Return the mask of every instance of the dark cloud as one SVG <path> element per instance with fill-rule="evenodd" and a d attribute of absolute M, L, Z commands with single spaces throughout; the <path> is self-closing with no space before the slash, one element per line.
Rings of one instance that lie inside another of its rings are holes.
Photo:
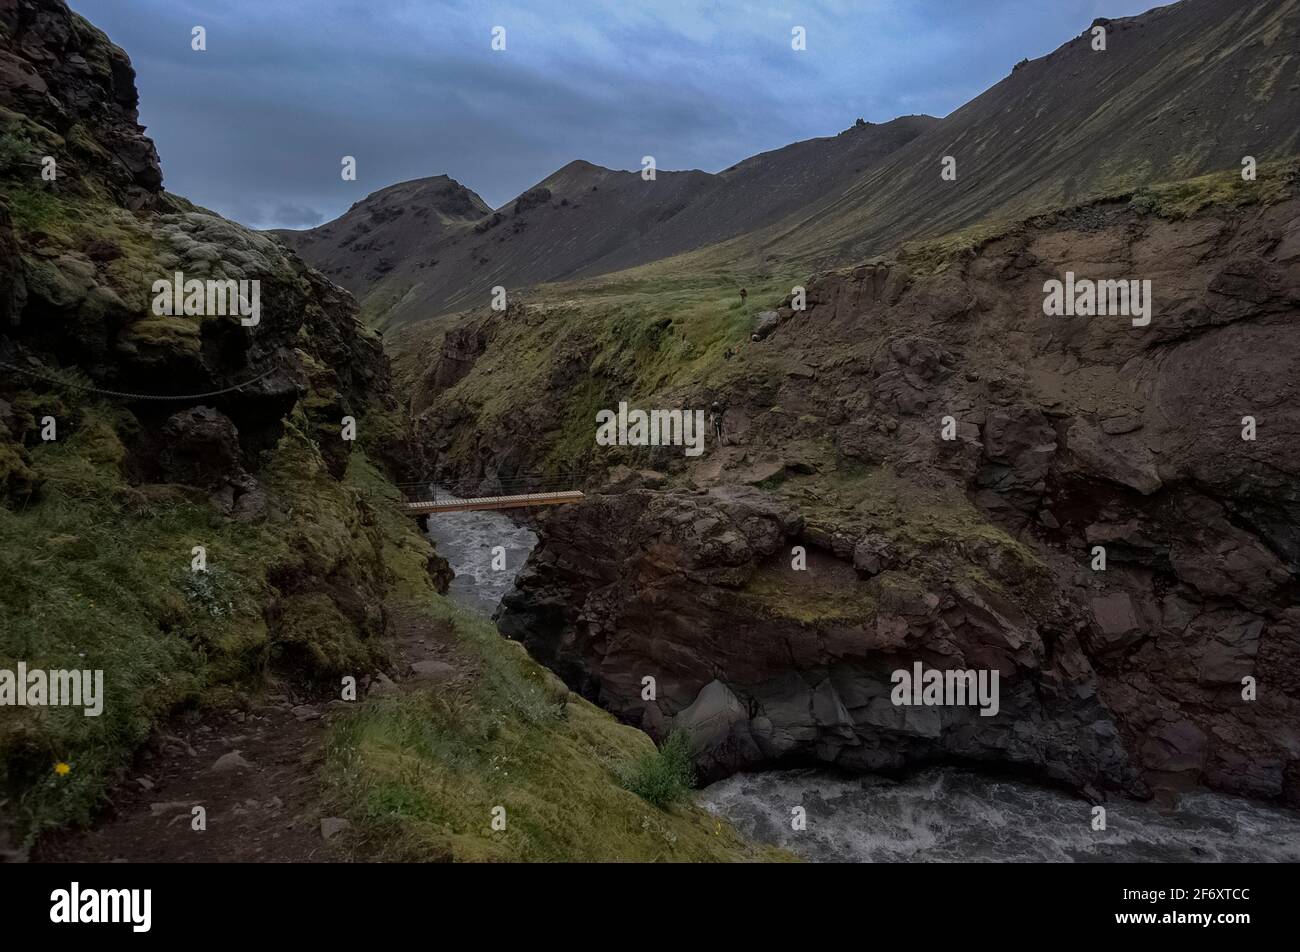
<path fill-rule="evenodd" d="M 1095 15 L 1131 15 L 1148 5 L 1142 0 L 1084 0 L 988 0 L 968 5 L 942 0 L 829 0 L 790 7 L 751 0 L 643 5 L 619 0 L 565 0 L 493 5 L 489 14 L 474 0 L 354 2 L 339 0 L 232 0 L 206 7 L 178 0 L 72 0 L 73 5 L 129 52 L 137 68 L 142 117 L 160 150 L 168 189 L 255 227 L 302 227 L 336 216 L 367 193 L 398 181 L 446 173 L 499 206 L 575 157 L 616 168 L 639 168 L 642 155 L 654 155 L 660 168 L 720 170 L 749 155 L 803 138 L 837 133 L 860 116 L 878 122 L 909 113 L 945 114 L 999 79 L 1021 58 L 1048 52 L 1085 28 Z M 339 162 L 347 154 L 358 159 L 358 181 L 342 182 Z M 806 27 L 808 51 L 791 51 L 790 29 Z M 492 26 L 506 26 L 506 52 L 490 50 Z M 207 28 L 207 51 L 191 50 L 191 27 Z"/>

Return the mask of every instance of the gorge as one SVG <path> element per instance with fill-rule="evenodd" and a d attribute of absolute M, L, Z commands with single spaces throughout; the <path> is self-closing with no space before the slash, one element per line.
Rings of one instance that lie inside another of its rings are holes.
<path fill-rule="evenodd" d="M 703 787 L 697 799 L 751 838 L 782 847 L 813 862 L 921 862 L 932 861 L 1037 862 L 1081 861 L 1300 862 L 1300 819 L 1295 813 L 1220 794 L 1201 793 L 1184 796 L 1175 808 L 1154 802 L 1123 801 L 1107 804 L 1105 829 L 1095 829 L 1095 814 L 1085 798 L 1020 777 L 982 773 L 964 767 L 928 768 L 902 776 L 854 778 L 831 771 L 803 768 L 737 774 Z M 429 534 L 463 585 L 452 582 L 450 597 L 466 609 L 489 618 L 513 586 L 514 571 L 492 572 L 490 550 L 497 543 L 507 546 L 507 566 L 518 570 L 535 542 L 529 530 L 502 512 L 469 512 L 445 521 L 431 520 Z M 806 809 L 806 825 L 797 830 L 790 820 L 793 807 Z"/>
<path fill-rule="evenodd" d="M 332 222 L 297 231 L 251 229 L 168 191 L 126 53 L 61 0 L 0 0 L 0 670 L 104 671 L 98 713 L 0 705 L 0 859 L 206 861 L 947 861 L 1300 861 L 1300 96 L 1300 0 L 1187 0 L 1091 25 L 942 118 L 903 116 L 757 154 L 718 172 L 658 170 L 651 178 L 574 159 L 495 209 L 446 174 L 379 187 Z M 409 491 L 488 497 L 560 485 L 571 494 L 547 511 L 411 514 Z M 204 838 L 174 835 L 196 805 L 213 821 Z"/>

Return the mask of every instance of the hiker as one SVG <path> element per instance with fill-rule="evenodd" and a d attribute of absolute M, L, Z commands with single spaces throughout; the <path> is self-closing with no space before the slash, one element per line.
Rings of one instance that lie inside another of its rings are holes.
<path fill-rule="evenodd" d="M 739 294 L 740 292 L 740 297 L 743 305 L 747 297 L 747 291 L 745 288 L 741 288 Z"/>
<path fill-rule="evenodd" d="M 723 429 L 723 418 L 724 410 L 718 401 L 714 401 L 711 405 L 709 419 L 716 438 L 720 445 L 725 445 L 725 439 Z"/>

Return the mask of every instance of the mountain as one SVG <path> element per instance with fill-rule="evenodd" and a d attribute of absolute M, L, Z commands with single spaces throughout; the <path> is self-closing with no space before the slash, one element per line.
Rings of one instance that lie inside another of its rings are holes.
<path fill-rule="evenodd" d="M 478 197 L 444 176 L 393 186 L 370 195 L 335 221 L 304 231 L 277 231 L 277 235 L 313 265 L 362 298 L 365 313 L 376 325 L 394 325 L 485 302 L 496 284 L 511 289 L 616 270 L 708 245 L 771 224 L 820 197 L 836 194 L 864 170 L 938 121 L 928 117 L 907 117 L 882 125 L 860 124 L 834 137 L 812 139 L 753 157 L 721 173 L 658 171 L 653 181 L 644 180 L 640 172 L 614 171 L 583 161 L 573 161 L 492 213 Z M 438 228 L 419 227 L 433 212 L 438 214 Z"/>
<path fill-rule="evenodd" d="M 1244 155 L 1260 159 L 1289 156 L 1300 151 L 1300 83 L 1294 63 L 1300 52 L 1300 0 L 1186 0 L 1133 17 L 1093 22 L 1106 30 L 1106 50 L 1094 51 L 1092 27 L 1047 56 L 1018 65 L 1008 77 L 857 178 L 851 187 L 749 240 L 748 250 L 801 261 L 857 260 L 884 252 L 901 240 L 948 233 L 991 219 L 1006 221 L 1159 182 L 1186 179 L 1218 169 L 1239 168 Z M 941 181 L 941 162 L 946 155 L 957 159 L 957 181 Z"/>
<path fill-rule="evenodd" d="M 831 266 L 885 253 L 900 241 L 948 234 L 981 222 L 1010 221 L 1096 197 L 1237 166 L 1247 154 L 1264 161 L 1300 151 L 1300 99 L 1293 62 L 1300 44 L 1300 0 L 1187 0 L 1133 17 L 1099 20 L 1046 57 L 1018 64 L 1004 80 L 942 120 L 916 115 L 880 125 L 861 124 L 833 137 L 809 140 L 754 157 L 718 174 L 660 172 L 656 182 L 575 161 L 488 218 L 441 233 L 428 242 L 339 242 L 339 224 L 377 203 L 388 189 L 364 200 L 337 222 L 284 237 L 312 264 L 363 296 L 363 311 L 378 324 L 398 324 L 483 302 L 493 284 L 517 289 L 541 282 L 597 275 L 691 252 L 684 268 L 765 274 L 780 266 Z M 956 159 L 956 181 L 940 178 L 945 156 Z M 367 288 L 351 283 L 357 270 L 373 276 Z M 1105 30 L 1105 50 L 1094 50 L 1094 29 Z"/>
<path fill-rule="evenodd" d="M 461 226 L 475 223 L 492 212 L 477 194 L 444 175 L 396 184 L 374 193 L 332 222 L 306 231 L 283 230 L 274 232 L 312 264 L 359 298 L 395 268 L 395 260 L 427 261 L 431 250 Z"/>
<path fill-rule="evenodd" d="M 393 186 L 370 195 L 337 220 L 307 231 L 275 233 L 309 262 L 362 298 L 366 314 L 378 325 L 399 323 L 487 301 L 492 286 L 514 288 L 573 275 L 584 265 L 609 253 L 625 236 L 647 230 L 665 212 L 661 203 L 685 204 L 708 181 L 704 173 L 661 173 L 654 193 L 642 187 L 639 174 L 609 170 L 575 160 L 495 212 L 473 193 L 444 176 Z M 436 216 L 435 228 L 423 228 L 424 222 Z M 438 183 L 431 191 L 425 183 Z"/>
<path fill-rule="evenodd" d="M 931 116 L 907 116 L 879 125 L 861 122 L 836 136 L 806 140 L 754 156 L 714 176 L 711 187 L 684 208 L 643 235 L 632 237 L 608 254 L 582 270 L 587 275 L 619 270 L 685 252 L 753 231 L 797 213 L 820 200 L 836 197 L 868 169 L 941 123 Z"/>

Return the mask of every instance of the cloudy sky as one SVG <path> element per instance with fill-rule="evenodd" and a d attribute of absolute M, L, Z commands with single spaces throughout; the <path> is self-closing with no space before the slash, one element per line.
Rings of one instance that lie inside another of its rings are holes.
<path fill-rule="evenodd" d="M 69 0 L 130 54 L 137 69 L 142 121 L 157 144 L 169 189 L 253 227 L 306 227 L 334 218 L 368 193 L 398 181 L 447 173 L 498 207 L 575 157 L 613 168 L 638 169 L 642 155 L 655 155 L 659 168 L 721 170 L 752 154 L 805 138 L 837 133 L 860 116 L 878 123 L 906 113 L 945 115 L 1008 74 L 1016 60 L 1044 55 L 1084 30 L 1096 16 L 1125 17 L 1156 5 L 1157 0 L 693 0 L 446 0 Z M 357 157 L 357 181 L 341 180 L 341 158 Z M 791 29 L 805 27 L 807 51 L 791 50 Z M 191 50 L 191 30 L 206 28 L 207 51 Z M 493 27 L 505 27 L 506 50 L 491 50 Z"/>

